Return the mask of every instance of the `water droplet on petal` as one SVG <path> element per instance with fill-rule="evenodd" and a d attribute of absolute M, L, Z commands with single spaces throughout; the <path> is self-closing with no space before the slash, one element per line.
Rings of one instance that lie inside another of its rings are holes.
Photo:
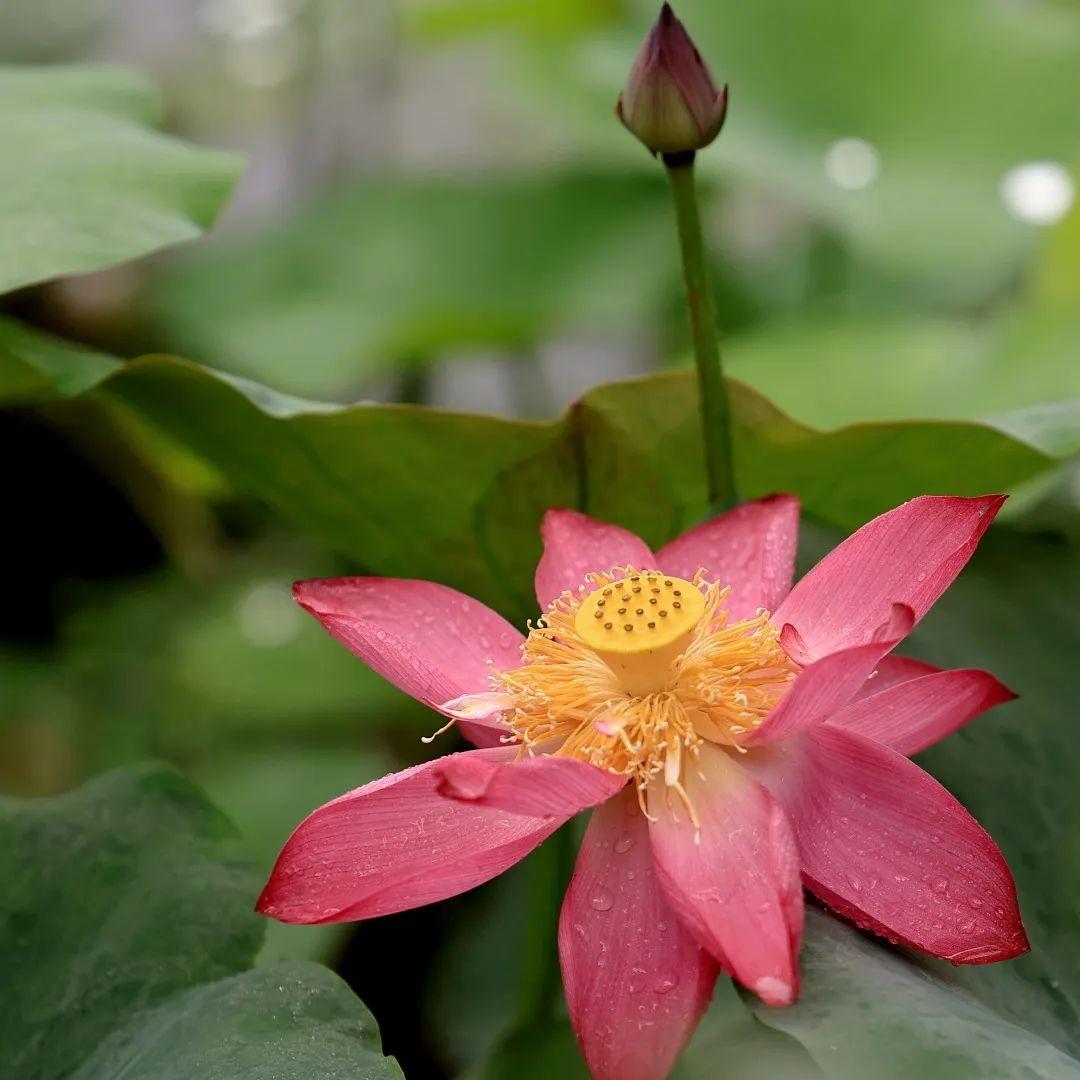
<path fill-rule="evenodd" d="M 601 912 L 610 910 L 614 904 L 614 899 L 610 891 L 603 888 L 596 889 L 590 898 L 590 904 L 593 909 Z"/>
<path fill-rule="evenodd" d="M 629 836 L 625 836 L 616 841 L 614 847 L 614 851 L 618 854 L 623 854 L 630 850 L 634 843 L 634 839 Z"/>

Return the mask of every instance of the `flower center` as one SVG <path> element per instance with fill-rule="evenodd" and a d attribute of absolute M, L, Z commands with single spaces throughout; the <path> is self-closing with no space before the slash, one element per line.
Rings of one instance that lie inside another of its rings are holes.
<path fill-rule="evenodd" d="M 628 694 L 639 696 L 664 691 L 671 676 L 673 662 L 689 645 L 706 609 L 705 599 L 697 586 L 683 579 L 652 573 L 643 573 L 625 577 L 595 590 L 581 602 L 574 623 L 578 635 L 613 671 Z"/>
<path fill-rule="evenodd" d="M 644 788 L 658 777 L 690 807 L 682 786 L 683 771 L 697 756 L 704 739 L 737 749 L 785 692 L 795 672 L 764 609 L 751 619 L 732 622 L 724 605 L 729 589 L 696 575 L 693 581 L 629 567 L 607 574 L 591 574 L 592 592 L 563 593 L 533 627 L 522 648 L 522 666 L 495 674 L 492 687 L 506 703 L 503 720 L 524 753 L 548 753 L 571 756 L 635 779 L 644 805 Z"/>

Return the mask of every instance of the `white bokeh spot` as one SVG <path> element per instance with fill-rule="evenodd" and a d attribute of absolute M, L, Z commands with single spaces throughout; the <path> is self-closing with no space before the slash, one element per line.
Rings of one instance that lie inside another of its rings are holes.
<path fill-rule="evenodd" d="M 241 633 L 248 642 L 262 648 L 279 648 L 292 642 L 302 631 L 303 615 L 292 599 L 289 583 L 274 581 L 262 581 L 250 587 L 237 603 L 235 613 Z"/>
<path fill-rule="evenodd" d="M 868 188 L 877 178 L 880 170 L 880 155 L 874 146 L 863 138 L 849 137 L 834 141 L 827 149 L 824 160 L 825 173 L 830 180 L 842 189 L 852 191 Z"/>
<path fill-rule="evenodd" d="M 1039 161 L 1019 164 L 1008 171 L 1002 179 L 1000 187 L 1001 197 L 1009 214 L 1025 223 L 1042 226 L 1053 225 L 1064 217 L 1071 207 L 1075 197 L 1075 183 L 1069 171 L 1061 163 L 1050 161 Z"/>

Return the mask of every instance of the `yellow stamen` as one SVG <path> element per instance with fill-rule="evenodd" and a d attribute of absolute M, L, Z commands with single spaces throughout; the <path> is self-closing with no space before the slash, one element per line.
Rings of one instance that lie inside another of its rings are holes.
<path fill-rule="evenodd" d="M 692 581 L 628 567 L 591 576 L 592 592 L 559 596 L 532 629 L 522 649 L 523 666 L 493 676 L 493 688 L 510 696 L 505 721 L 525 753 L 552 753 L 576 758 L 634 779 L 644 807 L 644 787 L 657 775 L 684 806 L 695 825 L 698 820 L 681 781 L 687 768 L 695 768 L 703 739 L 737 748 L 784 693 L 795 671 L 765 613 L 729 625 L 725 602 L 729 589 L 705 582 L 700 571 Z"/>

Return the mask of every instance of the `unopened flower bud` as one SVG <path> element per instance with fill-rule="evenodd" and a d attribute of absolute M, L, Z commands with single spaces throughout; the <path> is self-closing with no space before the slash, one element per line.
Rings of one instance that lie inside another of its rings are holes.
<path fill-rule="evenodd" d="M 728 96 L 727 85 L 720 90 L 690 37 L 668 3 L 664 3 L 659 16 L 636 57 L 625 88 L 619 98 L 615 112 L 627 128 L 654 154 L 675 154 L 695 151 L 711 143 L 721 129 L 725 118 Z"/>

